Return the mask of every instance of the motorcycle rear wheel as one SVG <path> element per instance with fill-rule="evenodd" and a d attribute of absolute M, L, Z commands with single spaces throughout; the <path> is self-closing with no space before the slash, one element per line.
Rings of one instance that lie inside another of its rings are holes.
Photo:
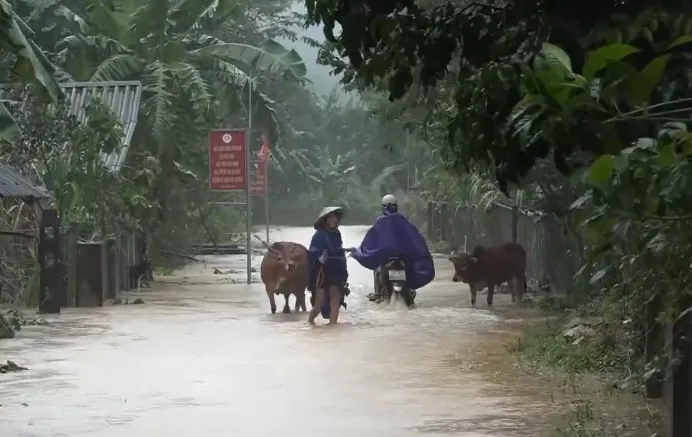
<path fill-rule="evenodd" d="M 404 287 L 399 294 L 400 296 L 403 300 L 407 307 L 411 308 L 414 304 L 415 298 L 415 294 L 408 287 Z"/>

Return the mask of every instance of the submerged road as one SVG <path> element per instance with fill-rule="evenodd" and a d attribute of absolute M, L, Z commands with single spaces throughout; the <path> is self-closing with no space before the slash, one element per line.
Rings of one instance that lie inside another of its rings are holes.
<path fill-rule="evenodd" d="M 329 327 L 320 317 L 316 327 L 306 325 L 306 313 L 271 315 L 262 284 L 244 285 L 244 256 L 208 257 L 206 265 L 193 266 L 168 277 L 158 277 L 153 289 L 140 292 L 145 305 L 123 305 L 92 309 L 69 309 L 49 320 L 51 325 L 25 328 L 15 340 L 0 342 L 0 359 L 11 359 L 31 370 L 26 372 L 0 375 L 0 437 L 124 437 L 259 437 L 263 436 L 400 437 L 409 435 L 527 437 L 548 426 L 549 390 L 536 387 L 518 371 L 504 346 L 512 337 L 517 324 L 506 321 L 521 313 L 509 304 L 507 295 L 499 296 L 496 308 L 489 310 L 482 304 L 470 309 L 468 291 L 453 283 L 446 259 L 440 258 L 435 282 L 419 292 L 416 310 L 370 304 L 365 296 L 372 290 L 372 274 L 349 259 L 352 293 L 339 325 Z M 291 228 L 275 231 L 271 238 L 308 243 L 313 229 Z M 346 246 L 357 244 L 366 230 L 360 226 L 341 228 Z M 242 270 L 238 275 L 213 275 L 213 268 Z M 254 257 L 254 265 L 259 266 L 261 256 Z M 283 297 L 276 300 L 280 310 Z"/>

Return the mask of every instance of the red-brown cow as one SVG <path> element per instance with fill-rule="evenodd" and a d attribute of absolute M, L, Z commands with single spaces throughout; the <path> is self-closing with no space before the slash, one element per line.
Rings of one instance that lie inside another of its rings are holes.
<path fill-rule="evenodd" d="M 285 299 L 284 313 L 290 313 L 289 297 L 292 293 L 296 298 L 295 311 L 306 311 L 305 292 L 308 281 L 308 252 L 306 248 L 298 243 L 288 242 L 276 242 L 267 247 L 267 252 L 263 258 L 260 270 L 261 280 L 265 284 L 265 288 L 270 304 L 272 315 L 276 312 L 275 295 L 283 294 Z"/>
<path fill-rule="evenodd" d="M 493 305 L 494 288 L 507 281 L 512 291 L 512 302 L 516 301 L 517 296 L 520 300 L 527 287 L 525 272 L 527 256 L 525 248 L 519 243 L 509 242 L 497 246 L 487 247 L 479 245 L 475 247 L 472 253 L 462 252 L 448 258 L 453 264 L 455 269 L 453 282 L 463 282 L 469 285 L 472 305 L 475 305 L 477 292 L 488 286 L 487 298 L 488 305 Z M 514 286 L 511 281 L 516 278 L 522 281 L 522 287 Z"/>

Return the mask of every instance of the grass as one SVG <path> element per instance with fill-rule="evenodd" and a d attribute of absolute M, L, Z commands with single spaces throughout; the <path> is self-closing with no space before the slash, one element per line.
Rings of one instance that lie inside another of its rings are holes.
<path fill-rule="evenodd" d="M 628 399 L 619 394 L 601 390 L 600 392 L 580 392 L 575 399 L 571 400 L 568 411 L 562 415 L 561 419 L 553 431 L 550 437 L 648 437 L 663 435 L 664 423 L 662 415 L 658 413 L 656 408 L 641 399 L 630 395 Z"/>
<path fill-rule="evenodd" d="M 555 382 L 562 378 L 564 386 L 568 388 L 562 396 L 568 398 L 568 408 L 550 437 L 611 437 L 650 436 L 661 428 L 661 414 L 639 395 L 618 389 L 626 364 L 625 354 L 618 338 L 622 338 L 616 324 L 601 322 L 593 324 L 581 340 L 565 337 L 566 324 L 571 318 L 563 312 L 552 311 L 550 319 L 527 325 L 522 337 L 507 345 L 508 350 L 516 355 L 529 372 L 546 376 Z"/>
<path fill-rule="evenodd" d="M 174 274 L 175 270 L 176 269 L 170 266 L 157 265 L 155 266 L 154 267 L 154 271 L 157 275 L 164 276 L 170 276 Z"/>
<path fill-rule="evenodd" d="M 508 350 L 513 353 L 518 354 L 520 358 L 533 367 L 551 367 L 568 372 L 580 373 L 585 372 L 610 372 L 621 363 L 614 343 L 615 333 L 609 332 L 608 328 L 602 325 L 594 327 L 592 332 L 584 336 L 582 341 L 576 344 L 574 338 L 566 338 L 564 334 L 565 323 L 568 319 L 564 317 L 558 317 L 530 325 L 525 331 L 523 336 L 508 345 Z"/>

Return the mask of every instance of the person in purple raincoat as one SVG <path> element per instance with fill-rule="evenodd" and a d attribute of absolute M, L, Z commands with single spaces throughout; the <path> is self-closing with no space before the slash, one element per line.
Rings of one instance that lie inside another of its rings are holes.
<path fill-rule="evenodd" d="M 407 284 L 415 298 L 417 290 L 430 283 L 435 278 L 435 270 L 433 260 L 425 239 L 415 226 L 408 221 L 405 216 L 399 213 L 397 200 L 393 195 L 387 194 L 382 198 L 383 215 L 377 218 L 373 226 L 366 234 L 360 246 L 351 250 L 351 256 L 367 269 L 373 270 L 377 281 L 379 269 L 388 260 L 393 257 L 398 257 L 406 264 L 406 270 Z M 370 300 L 378 303 L 382 301 L 383 288 L 376 285 L 374 293 L 369 296 Z M 409 306 L 413 307 L 413 301 Z"/>

